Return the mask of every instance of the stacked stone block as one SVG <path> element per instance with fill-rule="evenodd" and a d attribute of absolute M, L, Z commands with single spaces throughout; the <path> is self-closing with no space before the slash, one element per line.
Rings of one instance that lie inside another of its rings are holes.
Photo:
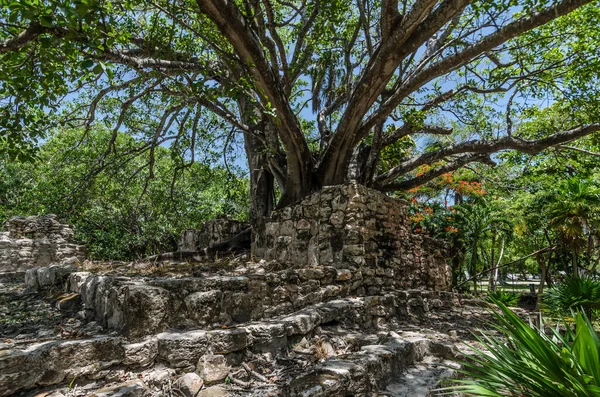
<path fill-rule="evenodd" d="M 73 263 L 83 260 L 85 256 L 85 246 L 73 243 L 73 229 L 68 225 L 60 223 L 55 215 L 44 216 L 14 217 L 5 222 L 0 233 L 0 273 L 9 272 L 20 272 L 31 268 L 48 265 L 52 263 Z"/>
<path fill-rule="evenodd" d="M 407 211 L 409 206 L 406 201 L 393 198 L 381 192 L 354 183 L 353 184 L 325 187 L 318 192 L 309 196 L 296 205 L 274 211 L 266 225 L 265 253 L 266 259 L 306 266 L 327 265 L 361 272 L 365 287 L 386 286 L 400 288 L 424 288 L 434 290 L 448 290 L 451 286 L 451 271 L 445 260 L 446 243 L 420 234 L 413 234 Z"/>
<path fill-rule="evenodd" d="M 186 230 L 180 235 L 179 246 L 179 251 L 194 252 L 205 248 L 211 245 L 225 241 L 236 235 L 249 227 L 248 223 L 233 220 L 227 217 L 221 217 L 204 223 L 200 229 L 190 229 Z"/>

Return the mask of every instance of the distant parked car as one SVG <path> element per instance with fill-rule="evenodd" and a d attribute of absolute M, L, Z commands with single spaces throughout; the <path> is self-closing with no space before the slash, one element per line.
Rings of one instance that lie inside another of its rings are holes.
<path fill-rule="evenodd" d="M 515 274 L 510 274 L 510 273 L 506 275 L 506 277 L 508 280 L 515 281 L 519 280 L 519 275 Z"/>

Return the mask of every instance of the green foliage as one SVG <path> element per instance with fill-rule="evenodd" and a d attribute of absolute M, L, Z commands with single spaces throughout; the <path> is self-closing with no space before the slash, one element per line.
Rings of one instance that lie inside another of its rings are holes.
<path fill-rule="evenodd" d="M 492 326 L 499 336 L 483 334 L 477 338 L 483 347 L 480 349 L 472 347 L 473 353 L 470 361 L 464 363 L 461 372 L 468 378 L 456 380 L 457 386 L 444 390 L 449 394 L 453 392 L 460 392 L 470 396 L 517 396 L 540 397 L 556 396 L 567 397 L 600 396 L 600 340 L 592 325 L 584 314 L 575 315 L 575 332 L 568 329 L 564 336 L 557 329 L 549 336 L 544 333 L 544 325 L 542 320 L 539 329 L 527 324 L 503 304 L 496 301 L 499 311 L 493 311 L 497 324 Z"/>
<path fill-rule="evenodd" d="M 563 282 L 556 285 L 551 288 L 544 294 L 543 301 L 546 309 L 554 314 L 567 315 L 576 310 L 582 310 L 590 317 L 596 310 L 600 308 L 600 280 L 589 277 L 570 277 Z"/>
<path fill-rule="evenodd" d="M 515 307 L 518 303 L 521 295 L 517 293 L 498 290 L 495 291 L 491 291 L 488 293 L 487 300 L 491 302 L 499 302 L 506 306 L 511 307 Z"/>
<path fill-rule="evenodd" d="M 167 148 L 159 147 L 154 151 L 154 165 L 151 172 L 147 165 L 149 153 L 138 154 L 130 151 L 138 144 L 132 137 L 122 134 L 118 135 L 113 153 L 105 154 L 112 133 L 102 130 L 92 130 L 87 135 L 75 129 L 57 133 L 41 146 L 37 161 L 24 163 L 0 160 L 0 221 L 14 215 L 39 215 L 53 213 L 75 226 L 77 240 L 88 245 L 89 257 L 99 259 L 124 259 L 142 257 L 157 252 L 175 250 L 178 233 L 224 213 L 243 220 L 248 217 L 248 182 L 239 176 L 229 174 L 226 170 L 196 163 L 182 166 Z"/>

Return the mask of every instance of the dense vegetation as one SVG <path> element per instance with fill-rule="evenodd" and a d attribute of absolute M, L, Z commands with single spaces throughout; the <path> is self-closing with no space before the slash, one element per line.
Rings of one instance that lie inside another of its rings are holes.
<path fill-rule="evenodd" d="M 501 303 L 496 301 L 500 310 L 493 310 L 497 323 L 492 327 L 497 331 L 495 335 L 484 334 L 479 337 L 481 348 L 473 348 L 473 355 L 461 371 L 467 378 L 454 381 L 460 385 L 448 390 L 449 394 L 457 390 L 469 396 L 479 396 L 483 397 L 520 396 L 542 397 L 553 396 L 578 397 L 594 397 L 600 395 L 600 339 L 589 320 L 583 313 L 575 313 L 575 330 L 568 327 L 562 332 L 557 328 L 547 332 L 542 321 L 538 327 L 530 326 Z"/>
<path fill-rule="evenodd" d="M 454 250 L 453 270 L 457 286 L 470 277 L 474 283 L 484 281 L 494 290 L 509 272 L 520 278 L 540 274 L 547 281 L 546 286 L 550 286 L 558 278 L 583 272 L 593 274 L 597 271 L 600 260 L 600 187 L 600 143 L 596 136 L 579 141 L 578 145 L 548 150 L 535 156 L 506 152 L 498 156 L 499 165 L 495 167 L 473 166 L 469 169 L 445 174 L 433 182 L 412 190 L 414 231 L 431 233 L 449 240 Z M 513 263 L 505 268 L 500 266 Z"/>
<path fill-rule="evenodd" d="M 130 135 L 119 134 L 115 143 L 115 152 L 107 155 L 101 164 L 99 155 L 105 151 L 111 136 L 110 131 L 94 129 L 83 135 L 82 130 L 63 130 L 51 136 L 41 147 L 35 158 L 23 163 L 0 158 L 0 222 L 13 215 L 40 215 L 52 213 L 75 226 L 76 238 L 87 245 L 89 257 L 96 259 L 127 259 L 143 257 L 153 253 L 176 250 L 177 234 L 186 229 L 199 226 L 202 222 L 225 214 L 238 219 L 247 220 L 249 207 L 248 181 L 239 171 L 196 163 L 183 167 L 171 155 L 171 151 L 162 147 L 157 148 L 151 177 L 146 159 L 135 156 L 131 158 L 121 155 L 138 144 Z"/>
<path fill-rule="evenodd" d="M 600 130 L 598 103 L 600 62 L 598 52 L 600 9 L 596 1 L 586 0 L 341 0 L 337 1 L 221 0 L 76 0 L 1 1 L 0 24 L 0 152 L 15 158 L 27 157 L 50 128 L 108 126 L 114 137 L 122 132 L 136 137 L 136 150 L 154 168 L 156 147 L 171 146 L 174 156 L 187 164 L 199 153 L 216 145 L 226 154 L 234 144 L 244 148 L 250 172 L 252 222 L 259 224 L 275 205 L 285 206 L 323 187 L 353 179 L 382 191 L 406 191 L 471 164 L 493 164 L 497 152 L 513 150 L 531 155 L 570 143 Z M 469 267 L 473 268 L 481 261 L 479 250 L 469 250 Z M 548 109 L 561 117 L 546 119 Z"/>

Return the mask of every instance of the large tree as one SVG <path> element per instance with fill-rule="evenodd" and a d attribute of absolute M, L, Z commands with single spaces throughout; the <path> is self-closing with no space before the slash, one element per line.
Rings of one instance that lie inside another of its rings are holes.
<path fill-rule="evenodd" d="M 489 155 L 505 149 L 533 153 L 600 131 L 597 93 L 600 6 L 588 0 L 312 0 L 22 0 L 17 2 L 3 0 L 0 15 L 0 125 L 3 151 L 14 156 L 24 153 L 45 129 L 63 125 L 105 123 L 116 133 L 124 130 L 135 136 L 141 145 L 123 156 L 143 153 L 148 159 L 148 177 L 152 177 L 155 147 L 170 146 L 184 168 L 210 146 L 227 152 L 242 136 L 250 171 L 254 220 L 262 218 L 275 206 L 276 191 L 282 192 L 277 205 L 285 206 L 326 185 L 339 184 L 351 179 L 384 191 L 407 190 L 472 162 L 493 162 Z M 552 106 L 559 102 L 566 110 L 562 122 L 526 136 L 520 134 L 520 121 L 530 118 L 532 108 Z M 105 153 L 116 150 L 112 144 Z"/>

